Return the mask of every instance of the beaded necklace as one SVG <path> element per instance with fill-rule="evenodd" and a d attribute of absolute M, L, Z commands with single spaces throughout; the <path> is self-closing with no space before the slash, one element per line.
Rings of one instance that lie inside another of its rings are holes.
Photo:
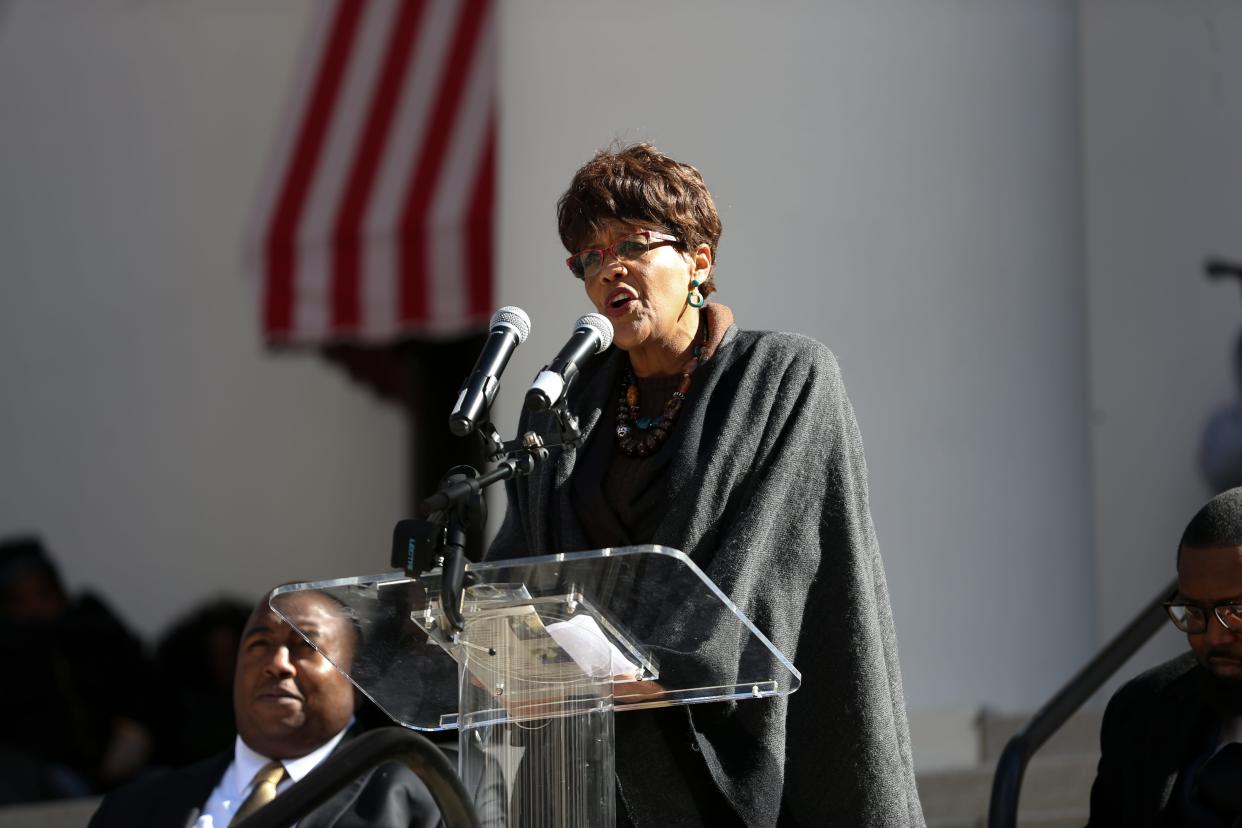
<path fill-rule="evenodd" d="M 690 388 L 692 374 L 700 364 L 711 358 L 712 350 L 707 346 L 710 340 L 707 317 L 705 313 L 701 318 L 702 337 L 699 343 L 695 345 L 692 356 L 682 367 L 680 383 L 665 405 L 662 413 L 656 417 L 640 417 L 639 387 L 631 366 L 627 368 L 622 380 L 616 419 L 616 433 L 619 447 L 626 456 L 644 458 L 650 456 L 665 442 L 679 413 Z"/>

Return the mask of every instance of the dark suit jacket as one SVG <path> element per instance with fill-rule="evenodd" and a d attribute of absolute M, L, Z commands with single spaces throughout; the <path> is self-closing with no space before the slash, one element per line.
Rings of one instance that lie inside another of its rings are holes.
<path fill-rule="evenodd" d="M 1203 736 L 1216 718 L 1206 696 L 1207 673 L 1189 652 L 1139 675 L 1118 690 L 1108 704 L 1101 730 L 1101 756 L 1092 790 L 1089 828 L 1165 826 L 1175 810 L 1171 801 L 1179 772 L 1201 749 Z"/>
<path fill-rule="evenodd" d="M 232 760 L 232 753 L 224 753 L 185 768 L 156 775 L 125 787 L 107 796 L 90 822 L 90 828 L 129 828 L 134 825 L 155 828 L 184 828 L 192 825 Z M 402 826 L 433 828 L 440 822 L 440 814 L 430 793 L 414 773 L 400 763 L 390 762 L 381 765 L 355 780 L 297 824 L 300 828 L 351 828 L 355 826 Z M 352 728 L 341 741 L 342 745 L 356 734 Z M 470 784 L 466 789 L 479 796 Z"/>

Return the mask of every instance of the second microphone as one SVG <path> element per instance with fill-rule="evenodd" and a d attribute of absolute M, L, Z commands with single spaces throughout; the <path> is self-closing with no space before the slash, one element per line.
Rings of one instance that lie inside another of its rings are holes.
<path fill-rule="evenodd" d="M 529 410 L 540 411 L 552 407 L 563 397 L 584 364 L 597 354 L 601 353 L 611 345 L 614 333 L 612 323 L 600 313 L 588 313 L 576 321 L 572 336 L 552 362 L 539 372 L 525 396 L 525 405 Z"/>

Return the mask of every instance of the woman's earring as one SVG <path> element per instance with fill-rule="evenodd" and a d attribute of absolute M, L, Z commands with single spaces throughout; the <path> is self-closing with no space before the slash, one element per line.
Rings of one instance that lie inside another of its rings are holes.
<path fill-rule="evenodd" d="M 690 290 L 687 297 L 687 304 L 691 307 L 700 308 L 705 304 L 706 300 L 704 296 L 700 293 L 698 289 L 701 282 L 697 278 L 693 278 L 690 284 Z"/>

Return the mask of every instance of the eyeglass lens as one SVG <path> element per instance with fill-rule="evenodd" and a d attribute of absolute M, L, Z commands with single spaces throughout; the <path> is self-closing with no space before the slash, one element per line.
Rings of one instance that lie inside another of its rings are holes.
<path fill-rule="evenodd" d="M 1174 625 L 1181 631 L 1196 634 L 1204 632 L 1207 624 L 1207 611 L 1202 607 L 1180 604 L 1169 604 L 1168 613 Z M 1212 609 L 1217 618 L 1227 629 L 1237 632 L 1242 632 L 1242 605 L 1221 605 Z"/>
<path fill-rule="evenodd" d="M 623 238 L 608 248 L 587 250 L 580 253 L 575 256 L 571 265 L 573 272 L 581 278 L 594 276 L 600 269 L 604 261 L 612 254 L 624 261 L 634 261 L 648 251 L 650 247 L 645 236 L 641 233 Z"/>

